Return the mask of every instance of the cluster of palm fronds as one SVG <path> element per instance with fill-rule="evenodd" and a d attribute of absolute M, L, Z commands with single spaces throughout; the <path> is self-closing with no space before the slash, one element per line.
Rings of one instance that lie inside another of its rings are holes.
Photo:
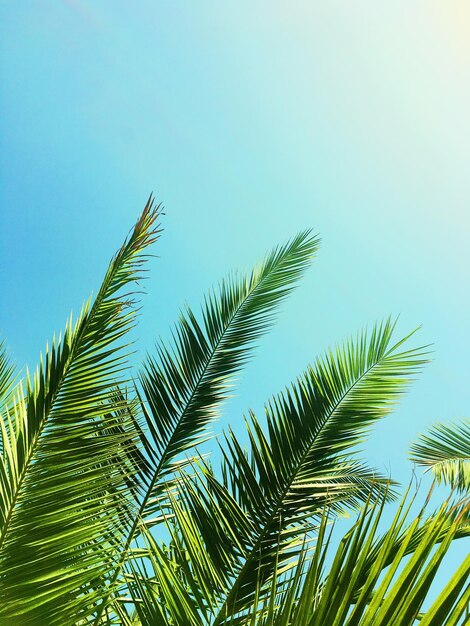
<path fill-rule="evenodd" d="M 394 324 L 387 320 L 318 359 L 291 385 L 267 402 L 262 421 L 251 412 L 246 421 L 247 448 L 241 446 L 239 433 L 228 432 L 220 443 L 220 463 L 213 465 L 197 451 L 259 337 L 271 326 L 279 304 L 290 292 L 318 249 L 318 239 L 306 231 L 272 251 L 250 275 L 233 274 L 207 295 L 200 316 L 186 307 L 176 324 L 170 344 L 159 343 L 154 357 L 148 357 L 136 381 L 128 371 L 128 331 L 135 325 L 135 305 L 132 284 L 141 279 L 148 249 L 158 236 L 159 209 L 150 199 L 140 219 L 110 265 L 98 295 L 46 350 L 35 373 L 18 383 L 3 347 L 0 351 L 1 447 L 0 480 L 0 624 L 61 626 L 87 624 L 206 626 L 379 626 L 392 625 L 453 626 L 468 619 L 470 562 L 467 558 L 438 596 L 427 600 L 430 586 L 452 540 L 470 535 L 468 512 L 470 438 L 469 423 L 437 428 L 413 447 L 414 458 L 456 489 L 438 510 L 430 511 L 428 502 L 415 513 L 418 495 L 407 493 L 397 505 L 395 483 L 358 459 L 357 447 L 377 420 L 388 414 L 427 357 L 425 349 L 408 348 L 408 338 L 393 341 Z M 338 521 L 349 510 L 358 520 L 338 541 Z M 395 506 L 394 519 L 383 529 L 383 510 Z"/>

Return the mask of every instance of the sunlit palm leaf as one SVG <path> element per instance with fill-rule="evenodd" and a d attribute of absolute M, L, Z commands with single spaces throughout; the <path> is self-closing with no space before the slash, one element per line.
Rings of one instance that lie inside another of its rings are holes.
<path fill-rule="evenodd" d="M 18 399 L 3 431 L 3 471 L 9 482 L 9 492 L 3 495 L 0 539 L 1 597 L 0 615 L 2 623 L 41 624 L 74 624 L 89 616 L 100 599 L 100 585 L 112 566 L 110 549 L 122 534 L 128 522 L 127 516 L 132 495 L 121 460 L 129 448 L 134 448 L 137 434 L 116 396 L 115 386 L 126 366 L 125 335 L 135 322 L 132 294 L 122 294 L 122 289 L 140 278 L 147 248 L 155 239 L 158 231 L 155 226 L 158 211 L 150 200 L 127 241 L 112 260 L 94 303 L 86 305 L 75 324 L 69 320 L 62 338 L 52 342 L 32 379 L 27 378 L 24 396 L 19 392 Z"/>
<path fill-rule="evenodd" d="M 201 626 L 201 612 L 204 608 L 201 592 L 197 588 L 193 594 L 186 584 L 186 580 L 182 577 L 177 563 L 169 552 L 162 546 L 157 543 L 151 534 L 143 526 L 142 531 L 146 547 L 147 565 L 140 559 L 132 559 L 129 564 L 128 588 L 135 605 L 137 614 L 142 624 L 156 626 L 160 624 L 164 626 L 174 625 Z M 150 566 L 153 573 L 151 577 L 147 572 Z"/>
<path fill-rule="evenodd" d="M 401 533 L 397 535 L 387 554 L 385 565 L 389 566 L 399 552 L 403 550 L 403 555 L 407 556 L 416 550 L 417 546 L 421 543 L 429 528 L 434 522 L 434 516 L 430 515 L 419 525 L 411 533 L 408 528 Z M 464 507 L 449 507 L 446 513 L 446 522 L 442 524 L 436 542 L 439 543 L 444 539 L 452 525 L 455 525 L 455 539 L 470 538 L 470 508 Z M 375 543 L 370 552 L 364 565 L 365 569 L 369 568 L 373 568 L 383 544 L 389 540 L 388 530 L 386 533 L 376 539 Z"/>
<path fill-rule="evenodd" d="M 470 492 L 470 420 L 466 419 L 452 424 L 437 424 L 426 434 L 421 436 L 411 448 L 411 459 L 420 465 L 425 467 L 432 472 L 438 482 L 445 483 L 461 491 Z"/>
<path fill-rule="evenodd" d="M 426 517 L 424 509 L 415 519 L 407 520 L 412 501 L 404 498 L 397 509 L 396 514 L 385 535 L 379 539 L 378 528 L 384 513 L 384 501 L 378 501 L 370 508 L 366 507 L 351 531 L 342 538 L 332 560 L 330 555 L 331 545 L 325 532 L 320 536 L 305 575 L 301 571 L 296 573 L 276 599 L 277 613 L 272 617 L 260 618 L 258 626 L 325 626 L 387 626 L 394 624 L 413 626 L 419 616 L 421 624 L 427 626 L 461 625 L 468 600 L 468 589 L 465 585 L 470 575 L 470 558 L 464 559 L 452 578 L 425 613 L 420 613 L 438 569 L 452 542 L 456 537 L 461 515 L 465 513 L 466 506 L 447 503 L 431 517 Z M 298 569 L 305 570 L 306 554 Z M 332 562 L 327 572 L 324 568 L 325 562 Z M 375 560 L 370 561 L 371 549 Z M 263 609 L 257 612 L 263 616 Z M 449 516 L 454 521 L 449 524 Z M 415 541 L 417 534 L 421 539 Z"/>
<path fill-rule="evenodd" d="M 297 564 L 287 570 L 277 558 L 268 591 L 260 578 L 252 602 L 243 611 L 229 617 L 226 622 L 232 626 L 385 626 L 392 624 L 414 626 L 418 616 L 426 626 L 463 626 L 469 606 L 470 557 L 466 558 L 428 609 L 422 612 L 432 584 L 452 541 L 469 533 L 467 503 L 446 503 L 437 511 L 429 515 L 424 506 L 416 518 L 410 518 L 410 511 L 416 499 L 405 495 L 399 505 L 384 535 L 378 532 L 384 521 L 387 497 L 385 493 L 378 499 L 366 504 L 357 521 L 334 549 L 337 533 L 332 531 L 336 514 L 326 507 L 320 516 L 313 541 L 298 545 Z M 175 546 L 171 554 L 150 536 L 147 545 L 146 560 L 152 564 L 152 574 L 137 567 L 129 583 L 133 602 L 148 609 L 139 611 L 142 626 L 153 626 L 152 611 L 162 610 L 168 625 L 183 626 L 190 624 L 211 625 L 210 608 L 216 595 L 203 587 L 210 578 L 200 572 L 209 568 L 205 546 L 197 535 L 197 506 L 191 511 L 184 511 L 177 503 L 174 507 L 181 532 L 180 538 L 174 536 Z M 219 534 L 228 533 L 227 543 L 238 540 L 222 515 Z M 184 609 L 192 617 L 185 620 Z"/>

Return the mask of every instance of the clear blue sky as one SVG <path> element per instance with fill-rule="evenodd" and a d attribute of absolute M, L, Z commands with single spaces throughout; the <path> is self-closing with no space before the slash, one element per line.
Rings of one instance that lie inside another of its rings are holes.
<path fill-rule="evenodd" d="M 298 291 L 284 307 L 277 327 L 262 343 L 221 423 L 237 424 L 247 407 L 260 408 L 264 399 L 295 377 L 316 354 L 362 327 L 390 314 L 400 314 L 400 333 L 422 324 L 419 343 L 434 342 L 434 359 L 395 413 L 378 426 L 367 450 L 370 461 L 406 482 L 412 466 L 405 460 L 410 441 L 434 421 L 469 415 L 470 125 L 470 7 L 464 0 L 374 2 L 141 2 L 73 0 L 32 2 L 0 2 L 0 247 L 1 287 L 0 329 L 18 365 L 34 364 L 41 348 L 99 283 L 109 259 L 135 220 L 151 189 L 165 205 L 164 233 L 147 287 L 138 343 L 142 355 L 168 329 L 185 299 L 196 306 L 207 288 L 233 267 L 248 268 L 266 249 L 307 226 L 322 234 L 322 251 Z"/>

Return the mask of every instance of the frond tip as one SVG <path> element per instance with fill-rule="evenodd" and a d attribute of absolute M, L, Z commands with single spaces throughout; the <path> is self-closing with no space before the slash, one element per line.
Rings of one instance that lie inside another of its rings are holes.
<path fill-rule="evenodd" d="M 205 427 L 217 415 L 217 409 L 226 398 L 233 379 L 250 357 L 255 343 L 273 324 L 278 306 L 291 292 L 318 249 L 319 240 L 305 230 L 282 246 L 277 247 L 247 276 L 232 275 L 222 281 L 218 290 L 211 291 L 205 299 L 201 323 L 189 307 L 182 313 L 173 333 L 174 341 L 172 347 L 161 343 L 157 347 L 157 359 L 149 356 L 141 376 L 141 384 L 149 409 L 148 427 L 153 437 L 156 451 L 159 456 L 158 473 L 168 471 L 175 456 L 191 446 L 197 445 L 206 436 Z"/>

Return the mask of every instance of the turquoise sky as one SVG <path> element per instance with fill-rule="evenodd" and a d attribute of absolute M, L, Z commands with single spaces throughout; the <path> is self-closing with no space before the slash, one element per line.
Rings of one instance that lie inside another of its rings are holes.
<path fill-rule="evenodd" d="M 368 459 L 406 482 L 412 466 L 405 461 L 409 443 L 432 422 L 469 415 L 470 209 L 470 5 L 465 1 L 207 2 L 42 1 L 0 2 L 1 93 L 0 98 L 0 242 L 1 292 L 0 328 L 18 365 L 33 364 L 46 342 L 99 283 L 109 259 L 137 217 L 151 189 L 165 205 L 164 233 L 153 265 L 137 344 L 142 356 L 169 327 L 185 299 L 197 306 L 205 290 L 233 267 L 247 268 L 274 244 L 309 226 L 321 234 L 323 242 L 319 257 L 242 377 L 238 397 L 229 404 L 221 426 L 229 421 L 236 426 L 247 407 L 259 410 L 263 400 L 297 375 L 316 354 L 360 328 L 390 314 L 400 314 L 399 332 L 404 333 L 422 324 L 417 343 L 434 343 L 434 358 L 394 415 L 379 425 L 368 448 Z"/>

